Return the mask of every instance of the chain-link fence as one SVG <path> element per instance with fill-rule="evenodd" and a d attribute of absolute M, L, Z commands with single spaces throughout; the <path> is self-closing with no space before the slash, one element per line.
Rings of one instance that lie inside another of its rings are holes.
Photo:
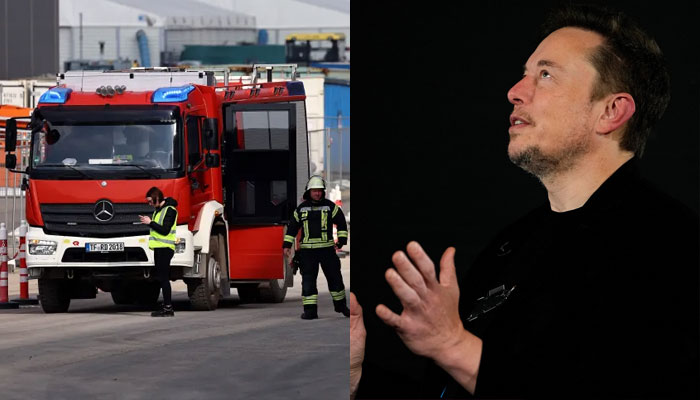
<path fill-rule="evenodd" d="M 327 182 L 329 189 L 327 195 L 337 187 L 341 194 L 342 208 L 348 219 L 350 211 L 350 117 L 308 117 L 310 162 L 312 175 L 322 175 Z"/>

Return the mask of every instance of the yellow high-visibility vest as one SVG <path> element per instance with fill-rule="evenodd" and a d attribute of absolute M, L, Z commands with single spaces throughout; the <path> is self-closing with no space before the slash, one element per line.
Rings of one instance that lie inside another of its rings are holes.
<path fill-rule="evenodd" d="M 167 209 L 170 208 L 175 211 L 175 219 L 171 228 L 167 235 L 162 235 L 152 229 L 150 230 L 149 245 L 149 249 L 160 248 L 169 248 L 175 251 L 177 217 L 177 210 L 171 206 L 167 206 L 158 211 L 154 212 L 152 220 L 162 226 Z"/>

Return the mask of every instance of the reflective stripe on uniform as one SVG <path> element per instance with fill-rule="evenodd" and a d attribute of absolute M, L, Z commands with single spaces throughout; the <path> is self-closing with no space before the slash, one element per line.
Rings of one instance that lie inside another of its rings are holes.
<path fill-rule="evenodd" d="M 303 305 L 308 305 L 317 304 L 318 302 L 318 295 L 316 294 L 308 296 L 302 296 L 302 299 Z"/>
<path fill-rule="evenodd" d="M 345 299 L 345 290 L 340 290 L 342 291 L 330 291 L 331 297 L 332 295 L 333 300 L 337 301 Z"/>
<path fill-rule="evenodd" d="M 332 217 L 333 219 L 336 215 L 339 209 L 340 208 L 336 205 L 333 210 L 332 215 Z"/>
<path fill-rule="evenodd" d="M 331 241 L 332 242 L 322 243 L 302 243 L 299 248 L 305 249 L 309 249 L 322 248 L 331 247 L 335 245 L 335 243 Z"/>
<path fill-rule="evenodd" d="M 308 242 L 309 240 L 309 236 L 308 238 L 309 232 L 308 220 L 305 220 L 303 230 L 304 228 L 304 237 L 303 242 Z"/>
<path fill-rule="evenodd" d="M 153 237 L 149 237 L 149 241 L 155 241 L 164 243 L 169 244 L 176 244 L 176 241 L 173 241 L 165 239 Z"/>
<path fill-rule="evenodd" d="M 293 243 L 295 238 L 293 237 L 295 236 L 285 235 L 284 237 L 284 241 L 287 242 Z"/>
<path fill-rule="evenodd" d="M 348 236 L 348 232 L 346 231 L 338 231 L 337 234 L 338 237 L 343 237 L 347 238 Z"/>
<path fill-rule="evenodd" d="M 326 205 L 323 206 L 301 207 L 299 210 L 303 212 L 316 211 L 330 211 L 330 207 Z"/>
<path fill-rule="evenodd" d="M 327 211 L 323 210 L 325 211 L 321 211 L 321 240 L 324 241 L 324 242 L 328 240 L 327 235 L 327 224 L 328 218 L 327 219 L 328 214 Z"/>
<path fill-rule="evenodd" d="M 294 217 L 297 222 L 299 222 L 299 217 L 297 211 L 295 210 L 293 214 Z"/>

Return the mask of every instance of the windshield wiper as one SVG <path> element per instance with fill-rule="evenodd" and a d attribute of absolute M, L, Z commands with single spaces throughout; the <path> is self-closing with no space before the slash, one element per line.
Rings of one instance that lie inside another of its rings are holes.
<path fill-rule="evenodd" d="M 84 172 L 68 164 L 56 163 L 49 163 L 47 164 L 41 164 L 37 167 L 67 167 L 74 171 L 78 172 L 80 174 L 85 177 L 89 179 L 95 180 L 97 179 Z"/>
<path fill-rule="evenodd" d="M 152 177 L 158 179 L 161 177 L 147 170 L 142 166 L 137 164 L 127 163 L 118 163 L 113 165 L 124 166 L 129 166 L 138 168 L 143 171 L 150 175 Z"/>

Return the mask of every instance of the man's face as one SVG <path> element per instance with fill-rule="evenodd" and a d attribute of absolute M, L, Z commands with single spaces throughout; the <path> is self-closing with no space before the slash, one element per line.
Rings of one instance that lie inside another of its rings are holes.
<path fill-rule="evenodd" d="M 592 137 L 595 131 L 595 118 L 599 111 L 591 101 L 591 92 L 598 73 L 586 57 L 604 40 L 598 33 L 568 27 L 557 30 L 544 39 L 527 61 L 523 78 L 508 91 L 508 99 L 515 107 L 510 119 L 508 155 L 512 162 L 540 178 L 570 169 L 578 158 L 589 151 Z"/>
<path fill-rule="evenodd" d="M 310 189 L 310 195 L 311 199 L 315 201 L 319 201 L 321 198 L 323 194 L 323 190 L 321 189 Z"/>

